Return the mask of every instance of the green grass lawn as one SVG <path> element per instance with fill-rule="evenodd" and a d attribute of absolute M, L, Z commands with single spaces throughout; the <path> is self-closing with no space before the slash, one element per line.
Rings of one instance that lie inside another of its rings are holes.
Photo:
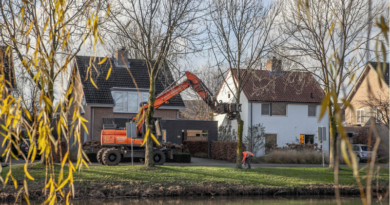
<path fill-rule="evenodd" d="M 320 185 L 333 183 L 333 171 L 327 168 L 313 167 L 271 167 L 257 168 L 250 170 L 238 170 L 233 168 L 223 167 L 196 167 L 190 166 L 186 167 L 172 166 L 160 166 L 153 168 L 147 168 L 139 165 L 137 166 L 91 166 L 89 169 L 85 168 L 80 172 L 76 172 L 74 178 L 76 184 L 90 184 L 113 183 L 117 182 L 122 183 L 159 184 L 167 186 L 170 185 L 191 185 L 216 183 L 242 184 L 264 186 L 272 186 L 293 187 L 314 184 Z M 42 182 L 45 177 L 44 168 L 42 164 L 34 164 L 29 166 L 29 173 L 35 178 L 35 182 Z M 345 185 L 352 185 L 356 184 L 351 168 L 343 168 L 340 172 L 340 184 Z M 389 172 L 388 168 L 382 168 L 380 172 L 379 181 L 382 185 L 388 184 L 389 178 Z M 17 179 L 23 179 L 23 165 L 14 165 L 12 169 L 13 176 Z M 9 168 L 4 168 L 1 174 L 4 178 Z M 56 172 L 58 173 L 60 167 L 56 164 Z M 365 174 L 365 169 L 360 174 Z M 67 175 L 67 171 L 65 171 L 65 179 Z"/>

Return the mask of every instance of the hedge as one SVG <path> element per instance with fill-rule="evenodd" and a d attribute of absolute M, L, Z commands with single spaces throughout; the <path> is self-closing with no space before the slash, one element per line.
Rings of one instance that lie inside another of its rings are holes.
<path fill-rule="evenodd" d="M 205 141 L 195 140 L 185 140 L 184 142 L 183 140 L 183 145 L 184 145 L 188 148 L 191 155 L 195 156 L 196 153 L 208 153 L 208 141 L 204 140 Z"/>
<path fill-rule="evenodd" d="M 191 154 L 189 153 L 175 153 L 174 155 L 173 153 L 173 158 L 175 162 L 180 163 L 191 163 Z"/>
<path fill-rule="evenodd" d="M 212 141 L 211 144 L 211 158 L 214 159 L 222 160 L 226 160 L 230 162 L 236 162 L 237 144 L 237 142 L 226 142 L 216 141 Z M 246 147 L 243 143 L 242 145 L 242 150 L 243 152 L 246 151 Z"/>

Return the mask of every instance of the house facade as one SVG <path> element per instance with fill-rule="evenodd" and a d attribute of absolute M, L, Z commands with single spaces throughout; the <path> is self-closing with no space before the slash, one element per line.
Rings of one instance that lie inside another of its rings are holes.
<path fill-rule="evenodd" d="M 103 64 L 98 64 L 98 58 L 90 64 L 91 56 L 77 56 L 74 64 L 73 75 L 74 90 L 72 94 L 73 98 L 81 103 L 80 114 L 88 121 L 86 124 L 88 129 L 88 133 L 83 130 L 81 131 L 82 141 L 96 140 L 100 141 L 101 132 L 104 124 L 112 124 L 121 125 L 123 121 L 130 121 L 138 112 L 140 107 L 140 103 L 148 101 L 149 93 L 149 77 L 145 60 L 129 59 L 126 58 L 127 54 L 125 50 L 118 50 L 113 58 L 108 58 Z M 165 104 L 155 111 L 154 116 L 164 119 L 179 119 L 179 110 L 186 108 L 180 95 L 177 95 L 169 101 L 169 104 Z M 156 85 L 156 95 L 162 91 L 173 82 L 173 78 L 167 66 L 157 78 Z M 110 67 L 112 68 L 110 76 L 106 79 Z M 91 76 L 97 88 L 91 82 L 90 78 Z"/>
<path fill-rule="evenodd" d="M 253 150 L 256 156 L 260 156 L 266 154 L 272 146 L 282 147 L 289 143 L 318 143 L 320 148 L 321 144 L 317 139 L 317 127 L 326 127 L 326 140 L 322 145 L 326 153 L 329 149 L 329 122 L 327 114 L 319 121 L 321 102 L 324 96 L 324 92 L 311 74 L 307 73 L 286 71 L 282 71 L 281 64 L 279 60 L 274 59 L 267 62 L 267 70 L 255 70 L 245 73 L 245 70 L 241 70 L 241 75 L 244 76 L 244 85 L 240 97 L 240 102 L 242 105 L 241 117 L 244 122 L 243 136 L 250 137 L 250 128 L 260 123 L 265 127 L 265 145 L 257 150 Z M 217 97 L 218 100 L 229 102 L 235 101 L 235 89 L 233 80 L 237 82 L 237 72 L 231 69 L 227 74 L 224 83 L 221 87 Z M 237 131 L 237 124 L 236 120 L 228 121 L 225 115 L 219 115 L 215 117 L 219 126 L 231 125 L 234 132 Z"/>
<path fill-rule="evenodd" d="M 369 127 L 371 123 L 371 119 L 375 120 L 375 124 L 381 138 L 380 150 L 379 155 L 384 155 L 388 156 L 389 142 L 388 116 L 389 96 L 389 64 L 387 64 L 385 68 L 382 62 L 371 62 L 367 63 L 352 89 L 347 96 L 347 99 L 353 107 L 353 111 L 350 107 L 345 107 L 345 120 L 344 124 L 349 135 L 352 137 L 358 133 L 362 128 L 366 129 L 368 134 Z M 381 70 L 382 76 L 380 79 L 378 76 L 378 70 Z M 388 109 L 384 111 L 383 109 Z"/>

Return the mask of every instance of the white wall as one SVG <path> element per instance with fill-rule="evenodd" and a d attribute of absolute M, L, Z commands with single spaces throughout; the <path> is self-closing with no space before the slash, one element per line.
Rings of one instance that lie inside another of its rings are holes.
<path fill-rule="evenodd" d="M 253 102 L 253 124 L 262 123 L 265 128 L 266 134 L 277 134 L 277 143 L 279 147 L 283 147 L 287 143 L 299 143 L 300 134 L 310 135 L 314 135 L 314 143 L 318 143 L 320 148 L 321 143 L 317 139 L 317 127 L 326 127 L 327 131 L 327 141 L 323 143 L 324 151 L 327 153 L 329 149 L 329 129 L 328 116 L 326 113 L 320 122 L 318 118 L 320 111 L 321 106 L 317 104 L 316 117 L 308 117 L 308 104 L 287 104 L 286 116 L 271 116 L 261 115 L 261 103 Z M 264 155 L 264 148 L 257 153 L 258 156 Z"/>
<path fill-rule="evenodd" d="M 242 105 L 241 117 L 244 122 L 243 136 L 246 136 L 248 132 L 248 127 L 255 124 L 262 123 L 265 128 L 266 134 L 277 134 L 277 143 L 279 147 L 283 147 L 287 143 L 300 143 L 295 140 L 299 140 L 300 134 L 310 135 L 314 135 L 314 143 L 320 144 L 317 139 L 317 127 L 327 127 L 327 141 L 323 143 L 324 151 L 328 153 L 329 147 L 329 125 L 327 112 L 324 116 L 321 121 L 318 121 L 318 117 L 320 112 L 320 105 L 317 105 L 316 117 L 308 117 L 308 104 L 299 104 L 293 103 L 287 105 L 286 116 L 267 116 L 261 115 L 261 102 L 252 102 L 253 113 L 252 114 L 252 124 L 251 121 L 251 106 L 243 92 L 240 97 L 240 102 Z M 217 96 L 218 101 L 222 100 L 222 102 L 231 102 L 235 101 L 231 92 L 235 92 L 235 88 L 233 83 L 233 79 L 229 71 L 226 78 L 226 83 L 223 84 L 220 91 Z M 226 115 L 218 115 L 213 119 L 218 121 L 218 126 L 225 125 L 227 124 Z M 231 121 L 232 129 L 237 130 L 237 120 Z M 264 155 L 264 148 L 255 153 L 259 156 Z M 230 89 L 226 86 L 230 84 Z M 230 92 L 230 98 L 227 96 Z"/>

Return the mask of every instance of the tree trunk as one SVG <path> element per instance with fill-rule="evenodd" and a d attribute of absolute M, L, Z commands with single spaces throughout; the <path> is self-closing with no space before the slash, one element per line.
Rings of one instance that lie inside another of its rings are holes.
<path fill-rule="evenodd" d="M 148 109 L 146 113 L 145 127 L 146 129 L 150 128 L 150 133 L 147 139 L 146 138 L 145 162 L 145 166 L 149 167 L 153 167 L 154 166 L 153 155 L 153 142 L 150 136 L 153 131 L 154 131 L 153 126 L 154 107 L 155 99 L 155 80 L 151 78 L 150 83 L 149 97 L 148 104 Z"/>
<path fill-rule="evenodd" d="M 241 118 L 240 114 L 238 114 L 237 119 L 238 128 L 237 137 L 237 155 L 236 164 L 236 168 L 241 169 L 242 169 L 242 141 L 243 129 L 244 121 L 241 120 Z"/>
<path fill-rule="evenodd" d="M 337 151 L 336 149 L 337 147 L 337 129 L 335 119 L 332 114 L 330 108 L 329 115 L 329 125 L 330 123 L 329 130 L 330 135 L 329 140 L 329 167 L 330 169 L 334 169 L 335 156 Z"/>

